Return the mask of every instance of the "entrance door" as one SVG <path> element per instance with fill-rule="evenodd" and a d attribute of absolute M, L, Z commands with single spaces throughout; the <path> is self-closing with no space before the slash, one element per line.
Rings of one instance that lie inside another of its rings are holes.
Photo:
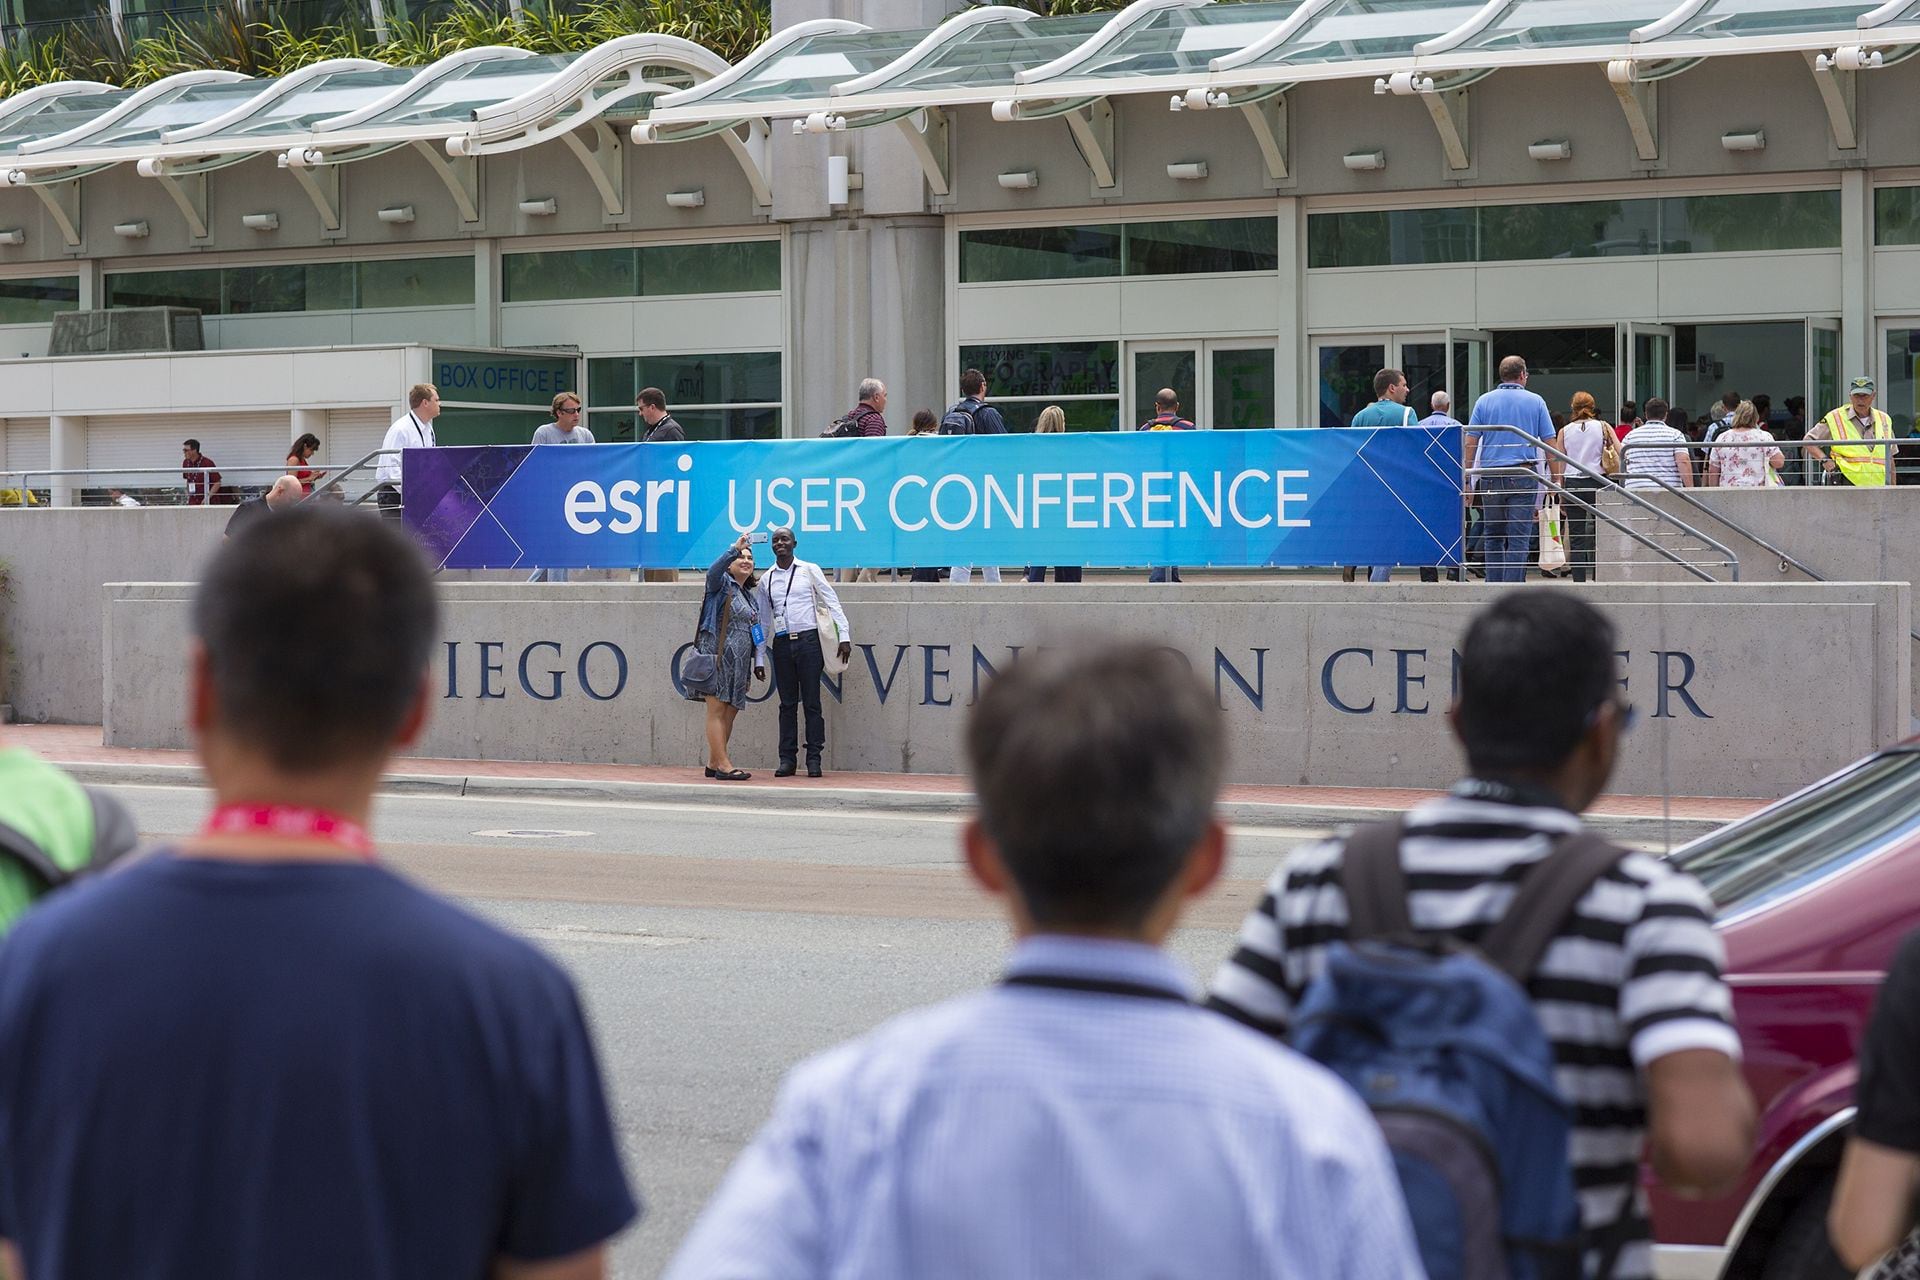
<path fill-rule="evenodd" d="M 1487 331 L 1451 328 L 1448 332 L 1452 381 L 1448 387 L 1452 400 L 1452 416 L 1463 422 L 1468 421 L 1474 401 L 1492 385 L 1492 335 Z"/>
<path fill-rule="evenodd" d="M 1622 325 L 1622 347 L 1628 353 L 1625 397 L 1642 406 L 1652 397 L 1672 400 L 1674 379 L 1674 330 L 1672 326 L 1644 324 L 1629 322 Z"/>
<path fill-rule="evenodd" d="M 1373 378 L 1381 368 L 1386 367 L 1390 337 L 1364 335 L 1321 338 L 1313 342 L 1313 364 L 1317 377 L 1317 410 L 1314 425 L 1322 427 L 1346 427 L 1359 410 L 1373 401 Z"/>
<path fill-rule="evenodd" d="M 1811 318 L 1807 323 L 1806 367 L 1808 374 L 1806 421 L 1810 424 L 1842 402 L 1842 382 L 1840 368 L 1840 321 L 1836 318 Z M 1910 418 L 1914 411 L 1914 399 L 1911 391 L 1914 369 L 1911 359 L 1906 359 L 1904 368 L 1896 366 L 1892 344 L 1884 344 L 1890 361 L 1883 373 L 1881 407 L 1890 413 L 1903 412 Z M 1895 384 L 1904 384 L 1907 393 L 1899 400 L 1892 394 Z M 1896 418 L 1896 436 L 1903 433 Z M 1780 406 L 1775 406 L 1777 412 L 1783 412 Z"/>
<path fill-rule="evenodd" d="M 1157 392 L 1163 388 L 1173 390 L 1179 400 L 1181 414 L 1199 425 L 1203 420 L 1203 409 L 1200 402 L 1201 343 L 1190 341 L 1174 343 L 1129 343 L 1129 357 L 1131 419 L 1120 424 L 1122 430 L 1134 428 L 1156 416 L 1155 399 Z"/>
<path fill-rule="evenodd" d="M 1223 339 L 1206 342 L 1206 354 L 1209 376 L 1202 408 L 1192 415 L 1198 426 L 1216 429 L 1261 429 L 1296 425 L 1279 419 L 1276 377 L 1276 342 L 1269 340 Z"/>
<path fill-rule="evenodd" d="M 1401 335 L 1396 339 L 1395 366 L 1403 372 L 1408 382 L 1408 393 L 1405 403 L 1413 412 L 1416 420 L 1426 416 L 1431 410 L 1431 399 L 1434 392 L 1450 388 L 1450 346 L 1445 332 L 1432 335 Z"/>

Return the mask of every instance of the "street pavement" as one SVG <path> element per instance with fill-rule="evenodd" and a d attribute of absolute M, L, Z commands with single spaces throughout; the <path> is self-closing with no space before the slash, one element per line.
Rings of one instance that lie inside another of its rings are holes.
<path fill-rule="evenodd" d="M 867 1030 L 896 1012 L 992 982 L 1010 937 L 993 902 L 968 882 L 958 863 L 959 814 L 782 807 L 774 794 L 731 805 L 448 794 L 382 796 L 372 826 L 388 863 L 538 943 L 567 968 L 582 992 L 614 1101 L 631 1175 L 649 1204 L 645 1220 L 615 1244 L 613 1273 L 622 1280 L 646 1280 L 659 1274 L 725 1170 L 765 1117 L 783 1074 L 803 1057 Z M 1231 949 L 1235 928 L 1274 865 L 1320 828 L 1236 825 L 1227 880 L 1192 913 L 1173 945 L 1201 980 Z M 205 789 L 176 785 L 113 786 L 133 810 L 145 838 L 162 840 L 195 830 L 210 806 Z"/>

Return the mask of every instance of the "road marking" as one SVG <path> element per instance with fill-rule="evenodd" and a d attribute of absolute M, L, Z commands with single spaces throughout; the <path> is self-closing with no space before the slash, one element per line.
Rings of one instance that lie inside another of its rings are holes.
<path fill-rule="evenodd" d="M 503 828 L 474 831 L 470 833 L 475 836 L 493 838 L 545 839 L 590 837 L 595 833 L 585 830 L 517 828 Z"/>
<path fill-rule="evenodd" d="M 588 942 L 662 948 L 686 945 L 703 940 L 695 937 L 659 935 L 641 931 L 594 929 L 577 926 L 559 925 L 525 927 L 518 931 L 525 935 L 563 942 Z"/>

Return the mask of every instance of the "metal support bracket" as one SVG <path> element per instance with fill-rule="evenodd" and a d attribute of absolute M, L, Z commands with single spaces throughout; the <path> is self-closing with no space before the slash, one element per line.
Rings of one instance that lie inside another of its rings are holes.
<path fill-rule="evenodd" d="M 1092 175 L 1094 188 L 1104 191 L 1111 190 L 1118 184 L 1115 157 L 1113 112 L 1108 100 L 1102 97 L 1082 107 L 1066 113 L 1064 117 L 1076 147 Z"/>
<path fill-rule="evenodd" d="M 773 202 L 770 171 L 770 127 L 765 119 L 753 118 L 741 122 L 744 132 L 739 128 L 729 128 L 718 135 L 738 162 L 752 189 L 756 206 L 770 206 Z"/>
<path fill-rule="evenodd" d="M 1276 183 L 1289 178 L 1288 133 L 1288 117 L 1285 95 L 1276 95 L 1240 106 L 1240 111 L 1250 127 L 1263 158 L 1268 179 Z"/>
<path fill-rule="evenodd" d="M 162 172 L 153 175 L 180 211 L 188 226 L 191 240 L 203 241 L 209 238 L 207 223 L 207 207 L 208 185 L 205 173 L 179 175 Z"/>
<path fill-rule="evenodd" d="M 450 194 L 460 214 L 462 225 L 472 225 L 481 221 L 478 205 L 479 165 L 474 157 L 450 158 L 430 142 L 416 141 L 413 146 L 417 153 L 424 157 Z"/>
<path fill-rule="evenodd" d="M 33 185 L 29 188 L 39 198 L 58 227 L 66 245 L 71 248 L 81 247 L 80 184 L 78 179 L 50 183 Z"/>
<path fill-rule="evenodd" d="M 951 182 L 948 118 L 940 107 L 930 106 L 923 110 L 924 125 L 916 125 L 912 116 L 904 117 L 894 122 L 921 167 L 929 189 L 933 195 L 943 197 L 950 194 Z"/>
<path fill-rule="evenodd" d="M 1446 156 L 1449 169 L 1456 171 L 1468 169 L 1470 163 L 1469 140 L 1469 91 L 1464 88 L 1419 94 L 1433 120 Z"/>
<path fill-rule="evenodd" d="M 1825 109 L 1835 147 L 1842 150 L 1856 150 L 1858 143 L 1856 120 L 1856 71 L 1834 65 L 1834 61 L 1819 53 L 1807 52 L 1804 56 Z"/>
<path fill-rule="evenodd" d="M 1658 84 L 1638 80 L 1637 65 L 1630 60 L 1617 60 L 1608 64 L 1607 78 L 1622 110 L 1631 133 L 1638 158 L 1646 163 L 1659 159 L 1658 113 Z"/>
<path fill-rule="evenodd" d="M 571 130 L 561 135 L 561 139 L 579 162 L 598 194 L 607 220 L 622 220 L 626 217 L 624 155 L 617 134 L 604 120 L 596 119 L 592 126 L 592 147 L 588 145 L 582 130 Z"/>
<path fill-rule="evenodd" d="M 319 215 L 323 234 L 333 236 L 342 235 L 340 176 L 338 166 L 318 163 L 318 152 L 304 152 L 296 149 L 280 155 L 279 163 L 300 185 Z"/>

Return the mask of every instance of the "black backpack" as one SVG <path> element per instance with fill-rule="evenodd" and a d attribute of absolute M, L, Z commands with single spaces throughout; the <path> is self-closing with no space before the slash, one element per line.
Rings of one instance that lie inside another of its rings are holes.
<path fill-rule="evenodd" d="M 944 436 L 977 434 L 977 421 L 974 413 L 977 405 L 971 406 L 968 398 L 957 402 L 947 410 L 940 424 L 938 433 Z"/>
<path fill-rule="evenodd" d="M 843 416 L 832 423 L 827 430 L 822 433 L 823 438 L 843 439 L 862 436 L 862 432 L 857 411 Z"/>

